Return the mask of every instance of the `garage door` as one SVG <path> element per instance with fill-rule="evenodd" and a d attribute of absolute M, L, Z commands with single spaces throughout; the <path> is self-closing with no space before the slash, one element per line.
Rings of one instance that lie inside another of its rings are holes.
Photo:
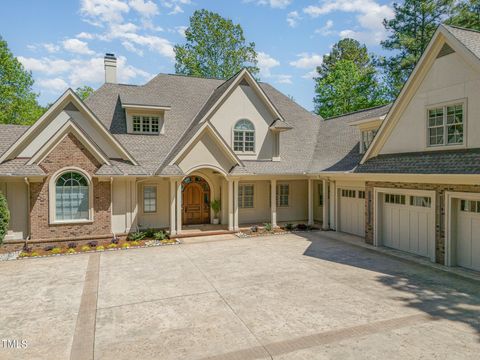
<path fill-rule="evenodd" d="M 457 213 L 457 224 L 456 229 L 457 233 L 456 240 L 456 260 L 458 266 L 460 266 L 475 270 L 480 271 L 480 201 L 460 200 L 459 202 L 459 210 Z"/>
<path fill-rule="evenodd" d="M 340 231 L 364 237 L 365 235 L 365 191 L 361 190 L 344 189 L 340 189 Z"/>
<path fill-rule="evenodd" d="M 434 211 L 431 197 L 423 196 L 416 196 L 405 194 L 383 194 L 383 203 L 381 211 L 381 239 L 382 245 L 426 257 L 431 257 L 434 252 L 435 236 Z"/>

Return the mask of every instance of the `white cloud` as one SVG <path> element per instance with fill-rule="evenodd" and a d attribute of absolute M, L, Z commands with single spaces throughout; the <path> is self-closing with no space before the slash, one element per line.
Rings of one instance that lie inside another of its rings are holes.
<path fill-rule="evenodd" d="M 62 42 L 64 49 L 70 52 L 79 54 L 88 55 L 93 55 L 94 53 L 95 52 L 88 48 L 88 44 L 85 42 L 78 39 L 72 38 L 73 39 L 68 39 Z"/>
<path fill-rule="evenodd" d="M 81 0 L 80 13 L 88 19 L 91 24 L 98 26 L 103 26 L 107 23 L 118 23 L 123 21 L 123 14 L 128 13 L 130 9 L 127 3 L 119 0 Z"/>
<path fill-rule="evenodd" d="M 49 79 L 38 79 L 37 84 L 42 88 L 49 92 L 55 93 L 59 93 L 62 92 L 68 88 L 68 84 L 63 79 L 59 78 L 53 78 Z"/>
<path fill-rule="evenodd" d="M 359 40 L 370 43 L 376 43 L 385 38 L 386 32 L 383 26 L 382 22 L 384 18 L 390 18 L 394 15 L 391 7 L 387 5 L 378 4 L 375 0 L 328 0 L 320 5 L 311 5 L 303 9 L 303 12 L 314 18 L 336 11 L 351 13 L 358 13 L 357 20 L 362 29 L 360 31 L 348 30 L 344 34 L 349 34 Z"/>
<path fill-rule="evenodd" d="M 332 34 L 334 33 L 332 29 L 334 24 L 332 20 L 327 20 L 327 21 L 324 26 L 315 30 L 315 33 L 323 36 L 327 36 Z"/>
<path fill-rule="evenodd" d="M 290 27 L 296 27 L 296 26 L 301 18 L 298 12 L 299 11 L 291 11 L 293 12 L 289 12 L 287 16 L 287 22 Z"/>
<path fill-rule="evenodd" d="M 282 9 L 288 6 L 292 1 L 293 0 L 245 0 L 245 2 L 254 2 L 258 5 L 265 5 L 269 6 L 273 8 L 280 8 Z"/>
<path fill-rule="evenodd" d="M 292 77 L 291 75 L 283 74 L 278 74 L 280 75 L 275 75 L 276 80 L 274 80 L 278 83 L 283 84 L 292 84 Z"/>
<path fill-rule="evenodd" d="M 93 39 L 95 36 L 93 34 L 85 32 L 81 32 L 75 36 L 78 38 L 81 39 Z"/>
<path fill-rule="evenodd" d="M 289 63 L 291 65 L 297 68 L 304 69 L 308 69 L 315 68 L 320 65 L 322 64 L 323 58 L 321 55 L 313 53 L 309 53 L 305 52 L 306 53 L 301 53 L 297 55 L 298 59 Z"/>
<path fill-rule="evenodd" d="M 104 61 L 103 57 L 96 57 L 86 60 L 75 59 L 69 60 L 50 58 L 30 58 L 18 57 L 26 69 L 38 74 L 52 77 L 50 78 L 43 78 L 42 82 L 37 82 L 42 88 L 47 89 L 51 86 L 56 85 L 58 89 L 62 86 L 76 88 L 87 84 L 98 85 L 104 82 Z M 125 57 L 121 56 L 117 60 L 118 81 L 121 83 L 129 83 L 133 80 L 147 80 L 153 76 L 147 72 L 128 64 Z M 68 85 L 66 86 L 59 81 L 62 80 Z"/>
<path fill-rule="evenodd" d="M 184 11 L 182 6 L 184 5 L 188 5 L 192 3 L 191 0 L 162 0 L 162 4 L 165 8 L 170 9 L 169 15 L 174 15 L 179 13 L 183 13 Z"/>
<path fill-rule="evenodd" d="M 316 69 L 314 69 L 303 75 L 302 74 L 302 78 L 307 79 L 312 79 L 316 77 L 317 77 L 318 73 L 317 73 Z"/>
<path fill-rule="evenodd" d="M 43 46 L 47 51 L 47 52 L 51 53 L 55 53 L 59 51 L 60 49 L 60 47 L 59 46 L 52 43 L 47 43 L 43 44 Z"/>
<path fill-rule="evenodd" d="M 142 0 L 130 0 L 129 3 L 130 7 L 135 10 L 143 16 L 147 17 L 151 17 L 156 15 L 159 14 L 158 6 L 153 2 L 149 0 L 146 1 Z"/>
<path fill-rule="evenodd" d="M 186 31 L 188 27 L 186 26 L 176 26 L 175 29 L 177 33 L 183 37 L 185 37 L 185 31 Z"/>
<path fill-rule="evenodd" d="M 147 47 L 150 51 L 159 53 L 161 55 L 173 60 L 175 56 L 172 43 L 168 40 L 164 38 L 158 36 L 150 35 L 141 35 L 136 33 L 130 32 L 131 33 L 118 34 L 116 37 L 122 39 L 138 46 L 142 46 Z"/>
<path fill-rule="evenodd" d="M 280 62 L 269 55 L 263 52 L 260 52 L 257 54 L 258 66 L 260 69 L 260 75 L 267 78 L 272 76 L 271 75 L 271 69 L 280 65 Z"/>
<path fill-rule="evenodd" d="M 131 42 L 127 41 L 123 41 L 122 44 L 123 47 L 124 45 L 124 48 L 133 53 L 135 53 L 140 56 L 144 56 L 142 55 L 144 54 L 142 50 L 135 47 Z"/>

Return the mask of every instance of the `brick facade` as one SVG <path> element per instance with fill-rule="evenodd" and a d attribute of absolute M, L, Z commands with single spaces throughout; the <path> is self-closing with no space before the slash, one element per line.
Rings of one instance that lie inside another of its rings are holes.
<path fill-rule="evenodd" d="M 110 182 L 100 182 L 94 175 L 96 171 L 101 165 L 98 161 L 73 134 L 68 134 L 39 165 L 48 175 L 43 182 L 32 182 L 30 186 L 30 234 L 32 240 L 47 239 L 47 240 L 72 238 L 79 239 L 83 237 L 104 236 L 111 234 L 111 191 Z M 49 184 L 51 177 L 56 171 L 69 166 L 79 168 L 93 177 L 93 218 L 94 222 L 81 224 L 49 224 Z"/>
<path fill-rule="evenodd" d="M 374 195 L 373 191 L 374 187 L 381 188 L 408 189 L 413 190 L 420 190 L 435 191 L 435 202 L 436 206 L 435 213 L 435 255 L 437 263 L 444 264 L 445 254 L 445 225 L 446 221 L 445 214 L 445 192 L 449 191 L 460 192 L 465 192 L 480 193 L 480 185 L 459 185 L 437 184 L 407 183 L 377 182 L 366 182 L 366 206 L 365 211 L 366 217 L 365 232 L 365 241 L 370 244 L 373 244 L 374 234 L 374 206 L 373 199 Z"/>

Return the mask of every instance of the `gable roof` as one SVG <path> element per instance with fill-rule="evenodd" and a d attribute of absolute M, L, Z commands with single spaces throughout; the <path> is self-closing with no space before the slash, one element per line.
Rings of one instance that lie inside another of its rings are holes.
<path fill-rule="evenodd" d="M 77 108 L 81 109 L 93 122 L 97 127 L 98 130 L 107 138 L 108 138 L 124 157 L 124 160 L 128 160 L 135 164 L 137 163 L 134 159 L 126 150 L 112 135 L 98 119 L 92 111 L 87 107 L 73 90 L 69 88 L 51 105 L 49 109 L 12 144 L 0 157 L 0 163 L 4 161 L 13 159 L 18 153 L 22 147 L 29 142 L 32 137 L 36 136 L 36 132 L 40 131 L 42 125 L 60 112 L 70 103 L 71 103 Z"/>
<path fill-rule="evenodd" d="M 29 126 L 20 125 L 6 124 L 0 124 L 0 156 L 2 155 L 28 130 Z"/>
<path fill-rule="evenodd" d="M 446 25 L 440 25 L 433 36 L 428 45 L 388 113 L 372 143 L 360 161 L 361 164 L 378 155 L 381 149 L 390 135 L 404 110 L 427 74 L 441 49 L 446 44 L 456 52 L 462 55 L 465 60 L 480 71 L 480 32 Z"/>

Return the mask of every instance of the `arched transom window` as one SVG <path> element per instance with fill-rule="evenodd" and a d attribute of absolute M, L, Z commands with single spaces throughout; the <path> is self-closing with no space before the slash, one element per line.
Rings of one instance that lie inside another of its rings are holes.
<path fill-rule="evenodd" d="M 55 213 L 57 221 L 80 220 L 89 220 L 89 190 L 89 181 L 85 176 L 78 172 L 71 171 L 62 174 L 57 180 L 55 184 Z"/>
<path fill-rule="evenodd" d="M 238 121 L 235 125 L 233 133 L 233 137 L 234 139 L 233 143 L 234 151 L 239 152 L 255 152 L 255 130 L 254 126 L 251 121 L 244 119 Z"/>

